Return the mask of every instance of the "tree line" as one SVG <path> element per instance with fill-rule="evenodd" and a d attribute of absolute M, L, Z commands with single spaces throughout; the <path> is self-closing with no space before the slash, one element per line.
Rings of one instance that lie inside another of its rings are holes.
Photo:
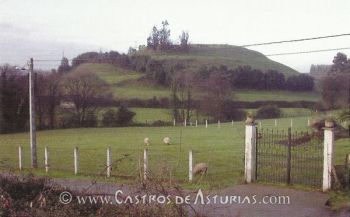
<path fill-rule="evenodd" d="M 323 108 L 327 109 L 342 108 L 349 108 L 350 102 L 350 60 L 345 53 L 337 53 L 333 60 L 333 63 L 330 68 L 326 76 L 321 78 L 321 86 L 322 90 L 321 91 L 323 102 Z"/>
<path fill-rule="evenodd" d="M 198 71 L 197 76 L 202 78 L 206 78 L 211 74 L 220 72 L 226 74 L 229 81 L 233 89 L 245 89 L 268 90 L 279 90 L 302 91 L 312 91 L 314 88 L 314 82 L 313 77 L 306 74 L 300 74 L 292 75 L 286 78 L 284 74 L 275 70 L 271 70 L 263 71 L 258 69 L 254 69 L 249 66 L 240 66 L 234 69 L 229 69 L 225 66 L 217 67 L 213 66 L 209 68 L 205 67 Z"/>
<path fill-rule="evenodd" d="M 4 133 L 18 131 L 23 131 L 26 126 L 29 114 L 28 115 L 29 100 L 28 96 L 29 92 L 28 87 L 28 75 L 19 74 L 14 68 L 7 65 L 5 65 L 0 67 L 0 125 L 0 133 Z"/>
<path fill-rule="evenodd" d="M 76 127 L 96 127 L 98 122 L 97 117 L 98 110 L 102 108 L 104 103 L 108 102 L 112 97 L 110 90 L 110 86 L 93 72 L 86 70 L 83 71 L 78 69 L 73 71 L 58 71 L 54 70 L 50 72 L 38 71 L 34 71 L 34 93 L 37 129 L 44 129 L 65 128 Z M 28 72 L 19 70 L 12 66 L 6 64 L 0 67 L 0 133 L 18 132 L 28 129 L 29 112 L 29 81 Z M 113 125 L 123 125 L 130 122 L 134 115 L 131 115 L 127 108 L 121 106 L 118 110 L 118 114 L 116 119 L 111 119 L 117 122 Z"/>

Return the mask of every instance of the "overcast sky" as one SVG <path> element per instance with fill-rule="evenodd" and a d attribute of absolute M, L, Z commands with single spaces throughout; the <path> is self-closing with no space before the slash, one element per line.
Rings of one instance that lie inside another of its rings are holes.
<path fill-rule="evenodd" d="M 4 46 L 16 40 L 20 48 L 22 43 L 40 44 L 45 46 L 56 45 L 46 49 L 57 56 L 61 55 L 63 50 L 69 54 L 74 54 L 73 49 L 97 49 L 101 48 L 105 51 L 114 50 L 126 52 L 128 47 L 146 43 L 146 39 L 153 25 L 160 24 L 162 20 L 167 19 L 170 25 L 172 39 L 177 40 L 178 36 L 183 29 L 189 31 L 191 43 L 222 44 L 239 45 L 253 43 L 346 33 L 350 33 L 349 25 L 350 19 L 350 0 L 344 0 L 214 0 L 202 0 L 198 1 L 192 0 L 93 0 L 0 0 L 0 38 L 1 52 L 5 53 L 14 46 Z M 350 47 L 350 36 L 338 38 L 269 46 L 250 47 L 250 49 L 256 50 L 265 54 L 345 47 Z M 303 72 L 308 72 L 311 64 L 330 64 L 336 52 L 331 52 L 273 57 L 270 58 Z M 53 58 L 46 53 L 39 50 L 34 52 L 36 58 Z M 7 61 L 12 62 L 24 57 L 19 52 L 12 52 L 13 57 Z M 3 55 L 0 60 L 1 64 L 8 57 Z M 349 55 L 350 50 L 342 50 Z"/>

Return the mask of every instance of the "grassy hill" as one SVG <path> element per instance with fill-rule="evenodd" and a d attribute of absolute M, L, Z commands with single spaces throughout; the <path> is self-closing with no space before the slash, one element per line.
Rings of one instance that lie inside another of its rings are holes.
<path fill-rule="evenodd" d="M 135 98 L 146 99 L 150 99 L 154 97 L 170 97 L 170 91 L 168 88 L 156 86 L 150 84 L 137 82 L 138 79 L 142 78 L 144 74 L 137 72 L 123 69 L 110 64 L 85 63 L 78 66 L 75 70 L 87 70 L 95 73 L 102 79 L 106 81 L 110 85 L 115 98 L 124 99 Z M 254 101 L 265 100 L 278 101 L 282 100 L 289 101 L 298 101 L 302 100 L 311 101 L 320 101 L 320 94 L 315 92 L 302 92 L 280 91 L 235 90 L 233 95 L 236 100 L 245 101 Z"/>
<path fill-rule="evenodd" d="M 215 66 L 225 65 L 229 68 L 235 68 L 239 66 L 248 65 L 255 69 L 266 70 L 270 69 L 277 70 L 283 73 L 288 76 L 289 75 L 295 74 L 298 72 L 293 69 L 280 63 L 271 60 L 262 54 L 256 51 L 251 50 L 241 47 L 230 45 L 212 45 L 196 44 L 192 44 L 189 52 L 185 53 L 181 52 L 155 52 L 151 50 L 147 49 L 138 52 L 138 54 L 145 54 L 149 55 L 154 59 L 165 60 L 170 62 L 174 60 L 181 61 L 190 69 L 194 70 L 199 68 L 203 66 L 208 66 L 217 65 Z"/>
<path fill-rule="evenodd" d="M 216 65 L 216 66 L 225 65 L 230 68 L 235 68 L 241 65 L 249 65 L 253 68 L 262 70 L 275 69 L 285 74 L 286 76 L 299 73 L 289 67 L 269 59 L 261 53 L 237 46 L 227 45 L 209 45 L 193 44 L 188 53 L 180 52 L 155 52 L 149 49 L 138 51 L 136 55 L 147 54 L 153 59 L 160 60 L 164 60 L 166 64 L 171 65 L 180 61 L 186 68 L 187 72 L 196 71 L 201 67 Z M 151 84 L 143 81 L 138 81 L 145 75 L 135 71 L 126 70 L 109 64 L 86 63 L 78 66 L 79 69 L 92 71 L 112 86 L 112 91 L 115 98 L 124 99 L 132 98 L 149 99 L 155 97 L 169 97 L 170 93 L 169 89 Z M 300 101 L 298 100 L 317 101 L 321 98 L 318 93 L 310 92 L 271 91 L 240 90 L 235 90 L 234 94 L 235 100 L 246 101 L 271 100 Z"/>
<path fill-rule="evenodd" d="M 143 76 L 141 73 L 133 71 L 126 70 L 115 66 L 111 64 L 107 64 L 101 63 L 103 64 L 93 63 L 83 63 L 85 64 L 81 64 L 76 68 L 72 70 L 74 70 L 89 71 L 94 73 L 111 85 L 116 86 L 122 82 L 124 82 L 130 80 L 135 80 Z"/>

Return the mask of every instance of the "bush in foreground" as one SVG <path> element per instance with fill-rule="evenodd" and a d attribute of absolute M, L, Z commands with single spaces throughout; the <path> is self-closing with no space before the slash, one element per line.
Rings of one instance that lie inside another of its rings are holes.
<path fill-rule="evenodd" d="M 178 205 L 174 203 L 166 204 L 162 204 L 152 203 L 148 204 L 138 203 L 140 204 L 132 203 L 113 204 L 105 203 L 88 203 L 81 204 L 75 199 L 78 194 L 80 196 L 87 195 L 83 192 L 75 192 L 54 184 L 47 179 L 41 178 L 36 178 L 32 176 L 21 177 L 8 175 L 10 176 L 0 176 L 0 216 L 5 217 L 13 217 L 18 216 L 25 217 L 29 217 L 68 216 L 82 217 L 95 216 L 125 216 L 144 217 L 159 216 L 178 217 L 189 216 L 185 210 L 183 205 Z M 168 194 L 167 190 L 160 191 L 162 184 L 156 182 L 152 182 L 145 187 L 137 187 L 138 192 L 142 189 L 153 194 Z M 59 203 L 61 192 L 69 191 L 74 198 L 70 203 L 66 204 Z"/>

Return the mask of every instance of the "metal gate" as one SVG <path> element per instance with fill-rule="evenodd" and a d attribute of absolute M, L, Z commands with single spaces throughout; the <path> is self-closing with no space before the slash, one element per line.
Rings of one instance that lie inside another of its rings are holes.
<path fill-rule="evenodd" d="M 274 183 L 298 184 L 316 187 L 321 187 L 322 183 L 323 161 L 323 136 L 307 132 L 291 132 L 291 127 L 287 131 L 283 131 L 263 129 L 257 131 L 256 154 L 256 177 L 258 181 Z"/>

